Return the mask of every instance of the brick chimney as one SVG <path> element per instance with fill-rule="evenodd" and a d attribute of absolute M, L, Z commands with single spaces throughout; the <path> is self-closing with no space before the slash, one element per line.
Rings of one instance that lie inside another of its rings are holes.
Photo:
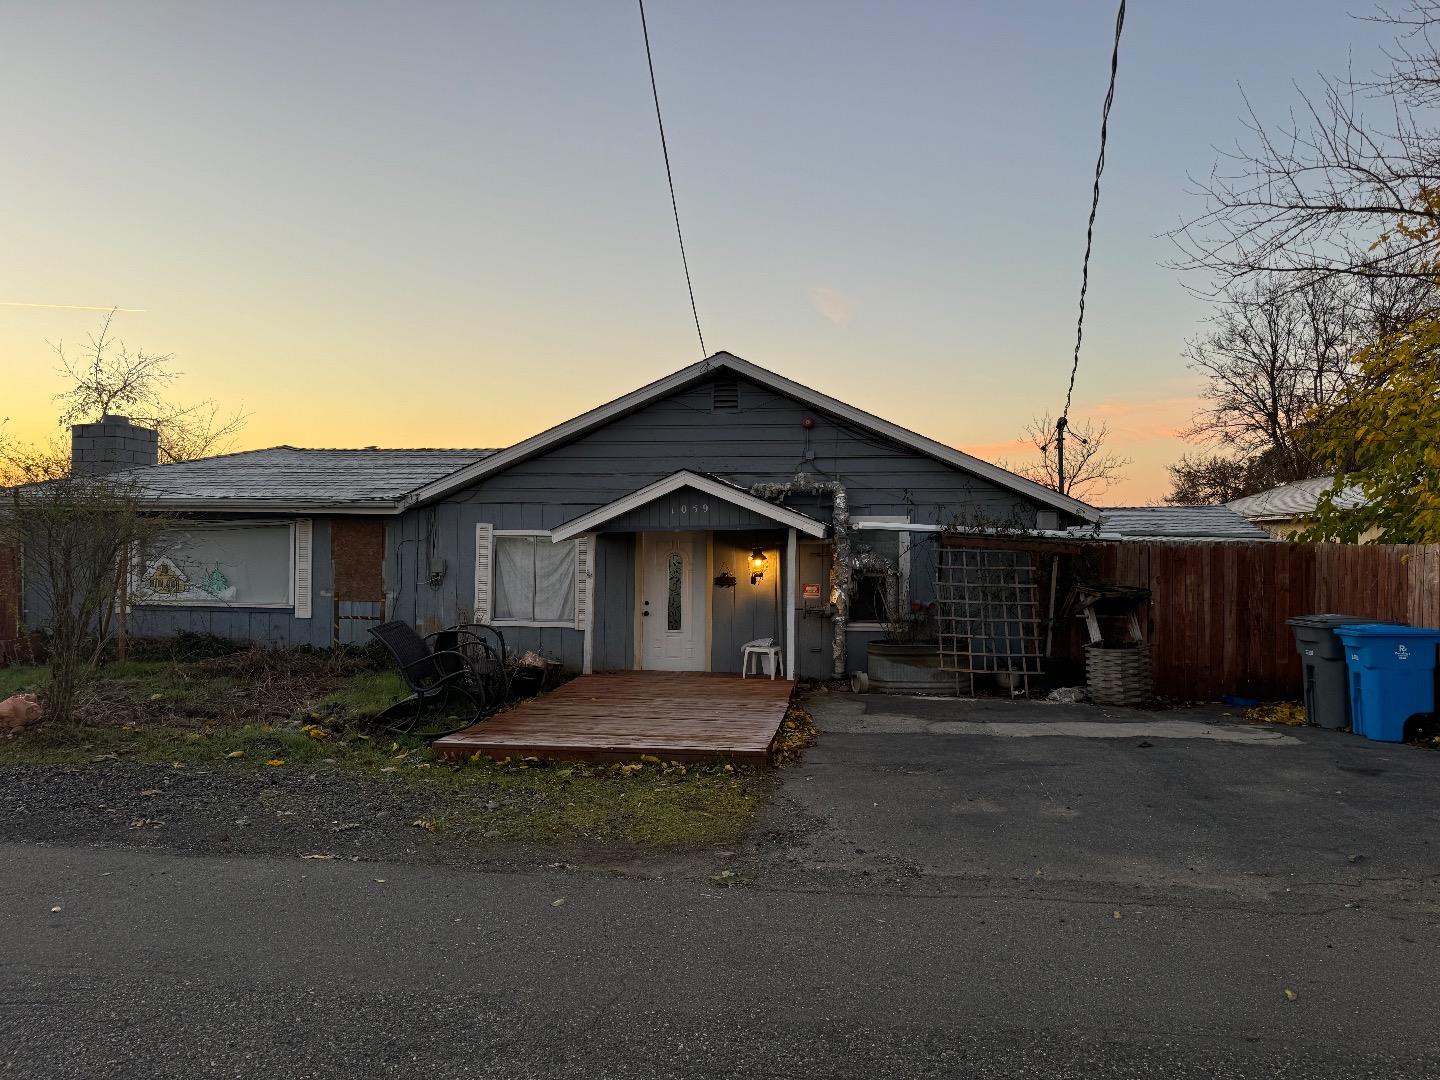
<path fill-rule="evenodd" d="M 81 476 L 95 476 L 158 463 L 158 435 L 156 430 L 133 424 L 128 417 L 108 414 L 95 423 L 73 425 L 71 429 L 72 444 L 71 465 L 73 474 Z"/>

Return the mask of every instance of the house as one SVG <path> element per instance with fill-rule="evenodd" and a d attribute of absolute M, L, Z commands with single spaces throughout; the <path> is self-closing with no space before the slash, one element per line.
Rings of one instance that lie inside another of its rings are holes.
<path fill-rule="evenodd" d="M 1334 476 L 1325 476 L 1290 483 L 1252 495 L 1233 500 L 1226 504 L 1228 508 L 1265 530 L 1277 539 L 1292 539 L 1306 527 L 1304 518 L 1315 511 L 1320 496 L 1333 486 Z M 1354 509 L 1365 505 L 1365 500 L 1358 487 L 1351 485 L 1336 498 L 1336 506 L 1343 509 Z"/>
<path fill-rule="evenodd" d="M 933 598 L 936 534 L 947 525 L 1060 529 L 1098 520 L 1094 508 L 722 351 L 503 450 L 307 450 L 283 447 L 117 473 L 186 524 L 164 551 L 136 566 L 128 627 L 134 636 L 194 630 L 271 644 L 327 645 L 365 639 L 365 630 L 384 618 L 402 618 L 425 630 L 473 620 L 497 625 L 513 648 L 539 650 L 575 671 L 645 669 L 739 671 L 741 644 L 761 636 L 777 639 L 792 677 L 864 667 L 864 644 L 881 634 L 891 598 L 922 604 Z M 82 435 L 89 456 L 103 458 L 112 443 L 129 455 L 135 439 L 119 422 Z M 856 579 L 847 619 L 833 619 L 836 576 Z"/>
<path fill-rule="evenodd" d="M 1271 539 L 1268 533 L 1225 506 L 1207 505 L 1161 505 L 1151 506 L 1101 508 L 1101 520 L 1098 526 L 1099 532 L 1130 541 L 1265 541 Z"/>

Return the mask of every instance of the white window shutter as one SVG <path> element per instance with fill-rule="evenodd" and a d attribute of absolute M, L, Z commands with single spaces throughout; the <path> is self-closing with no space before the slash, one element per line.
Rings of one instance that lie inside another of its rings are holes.
<path fill-rule="evenodd" d="M 478 623 L 489 623 L 491 615 L 491 594 L 493 541 L 494 525 L 487 523 L 476 523 L 474 602 L 473 620 Z"/>
<path fill-rule="evenodd" d="M 308 619 L 312 617 L 312 572 L 313 550 L 313 521 L 309 518 L 301 518 L 295 522 L 295 578 L 294 617 L 298 619 Z"/>
<path fill-rule="evenodd" d="M 591 617 L 591 599 L 593 536 L 584 533 L 575 539 L 577 564 L 575 606 L 575 628 L 583 630 L 589 628 Z"/>

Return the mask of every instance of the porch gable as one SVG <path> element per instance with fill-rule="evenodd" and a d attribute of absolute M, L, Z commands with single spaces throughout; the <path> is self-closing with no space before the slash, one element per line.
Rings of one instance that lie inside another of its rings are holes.
<path fill-rule="evenodd" d="M 663 531 L 770 528 L 779 525 L 811 537 L 824 537 L 828 529 L 826 524 L 797 511 L 771 503 L 721 479 L 687 470 L 680 470 L 663 479 L 639 489 L 568 522 L 552 531 L 554 541 L 563 541 L 590 531 Z"/>

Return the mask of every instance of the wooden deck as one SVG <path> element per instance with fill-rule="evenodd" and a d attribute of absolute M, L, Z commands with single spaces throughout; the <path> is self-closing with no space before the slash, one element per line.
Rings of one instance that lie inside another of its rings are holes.
<path fill-rule="evenodd" d="M 445 756 L 534 757 L 545 760 L 628 761 L 647 753 L 666 761 L 727 760 L 763 764 L 788 707 L 795 682 L 722 674 L 650 672 L 583 675 L 553 691 L 523 702 L 487 720 L 434 742 L 434 749 Z"/>

